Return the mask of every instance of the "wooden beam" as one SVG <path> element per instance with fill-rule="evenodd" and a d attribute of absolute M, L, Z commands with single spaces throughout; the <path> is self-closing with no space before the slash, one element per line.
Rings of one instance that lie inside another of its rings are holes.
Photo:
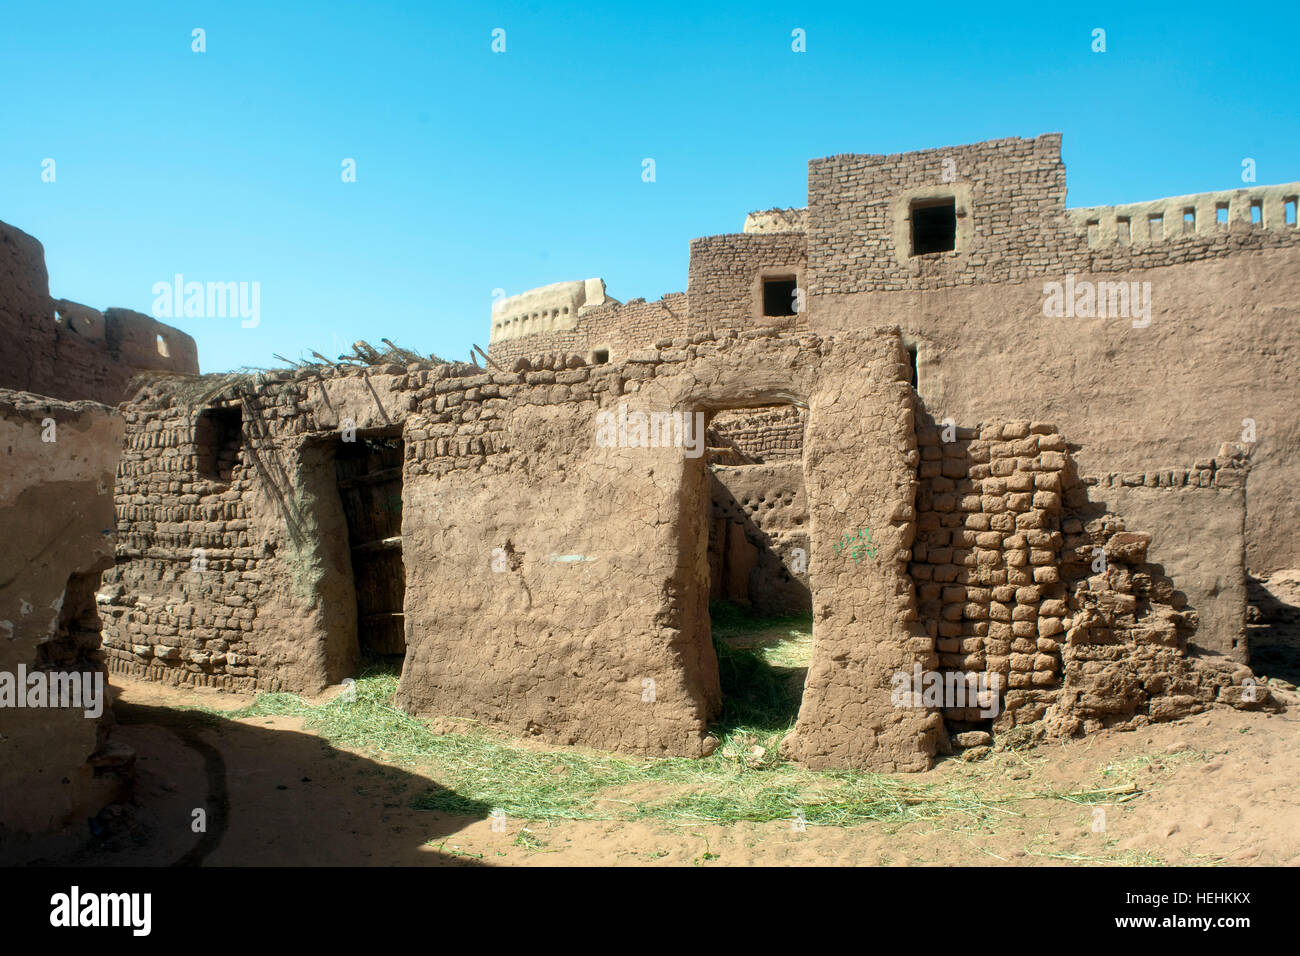
<path fill-rule="evenodd" d="M 367 542 L 352 546 L 351 550 L 365 552 L 396 550 L 400 551 L 402 546 L 402 537 L 399 535 L 375 541 Z"/>

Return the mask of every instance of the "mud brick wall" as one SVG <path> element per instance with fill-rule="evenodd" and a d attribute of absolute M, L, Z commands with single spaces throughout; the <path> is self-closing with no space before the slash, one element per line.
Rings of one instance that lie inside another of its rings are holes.
<path fill-rule="evenodd" d="M 123 433 L 123 422 L 107 408 L 90 402 L 67 403 L 27 393 L 0 390 L 0 525 L 7 539 L 0 560 L 0 671 L 16 676 L 20 664 L 28 672 L 103 674 L 99 627 L 93 595 L 102 570 L 112 565 L 113 511 L 112 479 Z M 130 778 L 131 753 L 109 740 L 112 721 L 105 680 L 102 716 L 86 717 L 85 709 L 0 707 L 0 860 L 7 860 L 24 840 L 16 834 L 65 830 L 69 836 L 82 837 L 86 820 L 119 795 Z"/>
<path fill-rule="evenodd" d="M 711 597 L 748 605 L 765 614 L 795 614 L 811 608 L 807 562 L 811 550 L 802 459 L 776 464 L 761 464 L 711 468 L 711 493 L 712 515 L 709 543 Z M 796 561 L 796 549 L 802 551 L 802 562 Z"/>
<path fill-rule="evenodd" d="M 409 513 L 419 524 L 402 529 L 413 550 L 408 581 L 409 650 L 398 701 L 415 713 L 482 714 L 519 732 L 572 742 L 655 753 L 707 753 L 707 722 L 720 704 L 713 656 L 707 640 L 708 475 L 704 458 L 683 458 L 677 449 L 592 448 L 595 414 L 624 402 L 645 409 L 704 409 L 768 399 L 776 392 L 806 395 L 814 421 L 834 389 L 819 383 L 815 368 L 837 383 L 851 365 L 854 379 L 899 401 L 897 338 L 852 336 L 835 348 L 814 338 L 795 341 L 757 330 L 713 343 L 707 333 L 632 354 L 621 366 L 586 367 L 569 361 L 519 369 L 519 377 L 466 385 L 482 389 L 457 401 L 460 382 L 448 379 L 446 400 L 407 419 Z M 892 620 L 900 589 L 894 560 L 869 580 L 882 601 L 859 609 L 857 621 L 830 627 L 829 647 L 898 642 L 885 653 L 844 673 L 833 664 L 815 670 L 814 691 L 801 717 L 805 745 L 813 760 L 925 763 L 934 749 L 922 714 L 896 715 L 867 691 L 883 658 L 912 652 Z M 867 737 L 841 724 L 836 700 L 848 693 L 867 695 L 858 712 L 878 712 L 889 721 Z M 898 486 L 887 482 L 856 501 L 907 522 L 891 500 Z M 887 553 L 896 553 L 899 532 L 877 513 Z M 489 551 L 509 555 L 509 571 L 488 575 Z M 857 424 L 837 426 L 836 440 L 854 442 Z M 643 699 L 646 679 L 654 681 L 654 710 Z M 798 354 L 806 358 L 795 382 L 788 370 Z M 868 368 L 863 360 L 877 352 L 889 357 Z M 547 475 L 553 466 L 566 477 L 558 487 Z M 521 490 L 523 461 L 534 478 Z M 440 460 L 454 449 L 472 457 Z M 481 398 L 488 418 L 475 411 Z M 472 416 L 474 431 L 458 415 Z M 883 450 L 873 460 L 892 460 Z"/>
<path fill-rule="evenodd" d="M 1108 489 L 1079 480 L 1069 467 L 1064 473 L 1063 543 L 1060 568 L 1067 591 L 1065 633 L 1060 642 L 1061 667 L 1059 687 L 1010 689 L 994 726 L 999 733 L 1024 733 L 1030 738 L 1049 735 L 1075 735 L 1122 723 L 1132 726 L 1177 719 L 1218 704 L 1244 709 L 1279 709 L 1266 687 L 1254 684 L 1251 669 L 1225 655 L 1188 653 L 1202 621 L 1162 566 L 1148 560 L 1153 534 L 1132 528 L 1124 519 L 1090 498 L 1090 491 L 1105 495 Z M 1212 469 L 1196 469 L 1203 488 L 1211 482 L 1206 471 L 1239 470 L 1243 467 L 1237 456 L 1227 456 Z"/>
<path fill-rule="evenodd" d="M 1266 228 L 1239 221 L 1225 230 L 1203 220 L 1195 233 L 1171 232 L 1167 240 L 1089 247 L 1087 233 L 1065 212 L 1066 172 L 1060 156 L 1060 134 L 1047 134 L 1031 139 L 1012 138 L 890 155 L 843 154 L 809 162 L 808 265 L 810 296 L 945 288 L 955 286 L 1023 281 L 1060 274 L 1143 270 L 1262 249 L 1300 248 L 1300 229 Z M 967 249 L 911 258 L 909 246 L 899 247 L 899 217 L 906 217 L 909 196 L 923 198 L 943 194 L 957 197 L 960 238 L 963 211 L 973 235 Z M 955 177 L 945 182 L 945 168 L 955 171 Z"/>
<path fill-rule="evenodd" d="M 1192 468 L 1080 479 L 1068 445 L 1051 425 L 1023 421 L 952 429 L 945 443 L 943 427 L 925 423 L 918 428 L 917 532 L 910 568 L 917 590 L 919 619 L 935 641 L 939 670 L 998 673 L 1002 678 L 1003 710 L 991 724 L 1000 734 L 1032 724 L 1031 735 L 1077 735 L 1118 723 L 1176 719 L 1217 703 L 1246 708 L 1272 706 L 1267 693 L 1242 694 L 1250 671 L 1225 650 L 1207 657 L 1198 654 L 1230 641 L 1244 619 L 1244 589 L 1240 584 L 1245 456 L 1233 448 Z M 977 709 L 946 709 L 953 728 L 982 719 Z M 1148 552 L 1158 536 L 1168 567 Z M 1212 558 L 1202 552 L 1215 544 L 1221 551 Z M 1203 514 L 1215 514 L 1215 522 L 1200 522 Z M 1198 613 L 1193 594 L 1208 613 Z"/>
<path fill-rule="evenodd" d="M 688 289 L 692 329 L 747 328 L 785 324 L 792 328 L 805 328 L 805 315 L 783 318 L 763 317 L 760 276 L 765 270 L 773 274 L 792 273 L 803 277 L 807 256 L 806 237 L 803 233 L 751 234 L 722 234 L 691 241 Z"/>
<path fill-rule="evenodd" d="M 234 384 L 203 400 L 165 381 L 146 387 L 134 403 L 124 407 L 126 442 L 116 485 L 118 540 L 115 567 L 105 575 L 99 598 L 109 670 L 138 678 L 238 691 L 269 690 L 318 691 L 355 667 L 356 651 L 343 639 L 330 639 L 329 619 L 347 636 L 355 637 L 355 599 L 343 582 L 347 540 L 341 507 L 316 506 L 316 498 L 330 489 L 333 463 L 307 439 L 313 425 L 302 404 L 307 398 L 303 382 L 286 381 L 288 373 L 272 373 L 269 382 Z M 241 410 L 235 424 L 239 453 L 226 472 L 211 470 L 215 448 L 206 442 L 200 412 L 214 403 Z"/>
<path fill-rule="evenodd" d="M 1066 443 L 1050 424 L 1021 421 L 952 429 L 945 443 L 943 426 L 924 424 L 918 427 L 917 535 L 909 568 L 917 589 L 920 619 L 936 644 L 940 669 L 999 674 L 1003 688 L 1048 687 L 1058 682 L 1066 591 L 1059 572 L 1062 472 L 1066 467 Z M 949 715 L 975 721 L 977 709 Z"/>
<path fill-rule="evenodd" d="M 126 398 L 130 380 L 140 372 L 159 371 L 194 373 L 198 371 L 197 349 L 191 337 L 148 316 L 118 308 L 101 312 L 76 303 L 50 299 L 43 247 L 36 239 L 7 224 L 0 223 L 0 333 L 8 347 L 0 353 L 0 387 L 29 391 L 66 400 L 89 399 L 114 405 Z M 161 335 L 169 355 L 160 354 L 158 340 Z"/>
<path fill-rule="evenodd" d="M 925 288 L 1012 280 L 1040 274 L 1087 245 L 1064 215 L 1065 173 L 1059 154 L 1059 133 L 1032 139 L 1003 139 L 973 145 L 888 155 L 841 155 L 810 161 L 808 233 L 809 283 L 811 295 Z M 958 215 L 965 214 L 974 235 L 969 249 L 910 259 L 910 248 L 897 248 L 896 229 L 900 216 L 907 216 L 907 196 L 914 191 L 941 188 L 958 196 Z M 945 159 L 955 164 L 955 182 L 945 183 Z"/>
<path fill-rule="evenodd" d="M 116 490 L 121 548 L 101 596 L 115 667 L 153 679 L 311 691 L 343 677 L 355 666 L 356 627 L 345 534 L 330 460 L 346 421 L 364 433 L 400 434 L 405 443 L 402 497 L 406 654 L 397 701 L 415 714 L 470 717 L 549 740 L 664 754 L 699 754 L 712 747 L 706 729 L 721 703 L 707 617 L 710 506 L 708 461 L 677 448 L 600 447 L 595 441 L 596 414 L 626 404 L 646 410 L 714 410 L 795 400 L 808 407 L 808 522 L 872 527 L 881 556 L 874 566 L 845 568 L 841 557 L 814 540 L 808 559 L 813 594 L 822 590 L 818 644 L 790 754 L 813 764 L 918 768 L 932 761 L 940 728 L 937 715 L 891 707 L 887 675 L 931 653 L 934 645 L 918 630 L 903 556 L 911 541 L 915 456 L 906 356 L 895 329 L 825 339 L 758 330 L 697 334 L 633 353 L 622 363 L 589 367 L 580 355 L 519 359 L 511 372 L 488 372 L 469 366 L 320 367 L 250 379 L 213 377 L 152 382 L 127 409 L 128 452 Z M 228 476 L 205 475 L 198 423 L 205 409 L 239 407 L 242 446 Z M 205 569 L 192 567 L 197 547 L 205 548 Z"/>
<path fill-rule="evenodd" d="M 1245 624 L 1247 602 L 1244 535 L 1246 506 L 1247 458 L 1231 445 L 1225 445 L 1217 458 L 1199 460 L 1194 466 L 1084 477 L 1090 499 L 1151 535 L 1149 561 L 1178 583 L 1177 609 L 1186 606 L 1197 613 L 1200 623 L 1191 645 L 1201 652 L 1222 654 L 1244 664 L 1249 661 Z"/>
<path fill-rule="evenodd" d="M 728 444 L 754 463 L 802 457 L 803 450 L 803 434 L 806 416 L 804 411 L 795 406 L 774 406 L 766 409 L 746 409 L 720 412 L 712 419 L 711 426 L 719 435 L 724 436 Z"/>
<path fill-rule="evenodd" d="M 810 162 L 808 231 L 809 327 L 824 333 L 895 321 L 918 351 L 919 391 L 927 407 L 961 422 L 1049 419 L 1078 447 L 1079 468 L 1086 474 L 1145 472 L 1167 464 L 1192 462 L 1223 441 L 1239 441 L 1247 417 L 1257 425 L 1246 532 L 1247 566 L 1256 577 L 1300 564 L 1300 539 L 1274 532 L 1300 519 L 1300 504 L 1290 490 L 1300 483 L 1300 459 L 1290 452 L 1300 441 L 1300 423 L 1279 398 L 1296 392 L 1295 337 L 1300 320 L 1300 229 L 1278 221 L 1276 200 L 1287 187 L 1262 187 L 1266 222 L 1257 226 L 1237 216 L 1225 228 L 1199 214 L 1195 232 L 1169 231 L 1165 239 L 1089 244 L 1086 228 L 1065 207 L 1065 179 L 1056 134 L 886 156 L 841 156 Z M 1134 328 L 1130 318 L 1049 318 L 1043 312 L 1045 282 L 1062 282 L 1071 274 L 1081 281 L 1149 282 L 1152 308 L 1148 327 Z M 971 240 L 964 250 L 911 258 L 895 227 L 911 196 L 946 192 L 965 204 Z M 1164 209 L 1217 202 L 1218 193 L 1146 204 Z M 953 160 L 956 181 L 944 183 L 944 162 Z"/>
<path fill-rule="evenodd" d="M 610 304 L 593 309 L 578 317 L 576 326 L 571 329 L 538 333 L 492 343 L 488 351 L 493 360 L 508 368 L 520 357 L 534 357 L 547 352 L 576 353 L 588 358 L 595 349 L 609 349 L 609 361 L 620 362 L 632 351 L 651 347 L 656 342 L 683 337 L 688 334 L 688 306 L 686 293 L 672 293 L 654 301 L 635 299 L 625 303 Z"/>

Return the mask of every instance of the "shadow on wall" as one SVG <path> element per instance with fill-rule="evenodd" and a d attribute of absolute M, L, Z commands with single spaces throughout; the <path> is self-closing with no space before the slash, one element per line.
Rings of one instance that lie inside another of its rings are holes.
<path fill-rule="evenodd" d="M 1275 573 L 1264 580 L 1247 574 L 1248 605 L 1247 618 L 1252 669 L 1263 678 L 1279 678 L 1295 685 L 1300 685 L 1300 572 L 1288 570 Z"/>
<path fill-rule="evenodd" d="M 709 537 L 711 600 L 724 600 L 750 607 L 760 615 L 785 615 L 811 612 L 812 600 L 806 570 L 800 575 L 792 574 L 783 555 L 777 552 L 773 538 L 754 521 L 747 509 L 719 479 L 717 473 L 710 473 L 710 486 L 713 511 Z M 795 542 L 803 548 L 805 559 L 810 550 L 806 534 Z"/>

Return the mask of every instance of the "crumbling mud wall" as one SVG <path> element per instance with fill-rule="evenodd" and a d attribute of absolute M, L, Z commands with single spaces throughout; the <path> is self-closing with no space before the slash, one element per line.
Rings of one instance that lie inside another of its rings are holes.
<path fill-rule="evenodd" d="M 1061 666 L 1059 687 L 1012 689 L 1005 694 L 1004 707 L 992 726 L 1000 733 L 1027 733 L 1029 737 L 1078 735 L 1121 724 L 1134 727 L 1183 717 L 1219 704 L 1245 710 L 1281 710 L 1281 706 L 1247 666 L 1227 655 L 1199 651 L 1191 642 L 1203 622 L 1161 566 L 1148 560 L 1153 535 L 1130 529 L 1122 517 L 1101 510 L 1089 497 L 1089 486 L 1067 469 L 1065 482 L 1061 574 L 1066 586 L 1065 634 L 1059 645 Z"/>
<path fill-rule="evenodd" d="M 1127 525 L 1151 535 L 1148 560 L 1177 583 L 1179 609 L 1184 606 L 1195 612 L 1200 623 L 1189 645 L 1200 652 L 1224 655 L 1240 663 L 1250 663 L 1246 631 L 1247 597 L 1245 559 L 1246 485 L 1251 468 L 1239 445 L 1225 443 L 1217 457 L 1197 460 L 1192 466 L 1084 477 L 1090 500 L 1106 511 L 1122 516 Z"/>
<path fill-rule="evenodd" d="M 1110 479 L 1080 479 L 1068 445 L 1051 424 L 1022 421 L 964 427 L 922 424 L 918 436 L 920 450 L 917 531 L 910 572 L 916 583 L 920 616 L 935 643 L 940 673 L 983 674 L 1003 690 L 1001 707 L 948 707 L 944 714 L 954 732 L 980 727 L 1002 731 L 1032 723 L 1034 733 L 1074 735 L 1125 721 L 1176 719 L 1215 703 L 1267 706 L 1269 693 L 1262 687 L 1242 699 L 1253 678 L 1232 641 L 1245 616 L 1242 537 L 1245 465 L 1238 456 L 1205 467 L 1161 474 L 1143 496 L 1116 494 Z M 1216 522 L 1195 534 L 1190 554 L 1174 543 L 1188 522 L 1179 494 L 1216 496 L 1195 506 L 1213 515 Z M 1143 518 L 1159 518 L 1165 552 L 1193 582 L 1190 596 L 1173 570 L 1151 562 L 1148 551 L 1154 536 L 1141 530 Z M 1208 543 L 1214 527 L 1238 529 L 1211 556 L 1195 549 Z M 1236 579 L 1236 590 L 1222 585 Z"/>
<path fill-rule="evenodd" d="M 5 531 L 5 547 L 0 559 L 0 847 L 11 851 L 23 833 L 84 832 L 85 821 L 118 795 L 129 778 L 132 755 L 109 740 L 111 722 L 94 597 L 100 572 L 113 565 L 113 476 L 123 434 L 123 422 L 107 408 L 90 402 L 66 403 L 27 393 L 0 390 L 0 527 Z M 59 685 L 68 688 L 69 697 L 56 696 Z M 74 694 L 68 675 L 79 685 Z"/>
<path fill-rule="evenodd" d="M 66 400 L 87 399 L 114 405 L 126 399 L 130 379 L 142 372 L 198 373 L 197 347 L 190 336 L 148 316 L 120 308 L 100 312 L 72 301 L 50 299 L 43 247 L 36 239 L 5 223 L 0 223 L 0 332 L 8 346 L 0 354 L 0 387 L 23 390 Z"/>

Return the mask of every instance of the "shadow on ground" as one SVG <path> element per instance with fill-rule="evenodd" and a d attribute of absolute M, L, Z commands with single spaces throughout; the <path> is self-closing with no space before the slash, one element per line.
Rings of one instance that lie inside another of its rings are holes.
<path fill-rule="evenodd" d="M 216 714 L 114 700 L 117 725 L 112 738 L 136 750 L 136 781 L 130 801 L 112 805 L 87 824 L 91 842 L 75 851 L 22 861 L 37 865 L 110 866 L 244 866 L 479 865 L 486 861 L 458 852 L 455 835 L 471 825 L 484 826 L 492 808 L 460 797 L 471 813 L 453 816 L 411 809 L 411 799 L 439 786 L 428 778 L 336 748 L 318 736 L 298 730 L 290 717 L 257 717 L 236 721 Z M 206 829 L 196 833 L 196 821 L 201 819 Z"/>

